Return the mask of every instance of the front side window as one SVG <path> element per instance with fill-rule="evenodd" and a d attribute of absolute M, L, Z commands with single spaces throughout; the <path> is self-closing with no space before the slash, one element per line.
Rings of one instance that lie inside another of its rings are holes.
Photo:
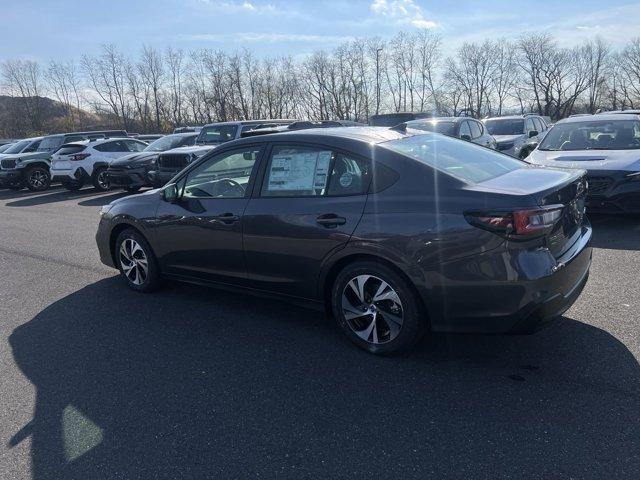
<path fill-rule="evenodd" d="M 495 119 L 485 121 L 485 125 L 490 135 L 520 135 L 524 133 L 524 119 Z"/>
<path fill-rule="evenodd" d="M 469 121 L 466 123 L 469 123 L 471 130 L 471 138 L 475 139 L 479 138 L 482 134 L 482 130 L 480 124 L 477 122 L 473 121 Z"/>
<path fill-rule="evenodd" d="M 444 137 L 429 135 L 421 135 L 388 141 L 380 145 L 384 147 L 411 158 L 468 183 L 476 183 L 483 182 L 521 168 L 526 168 L 526 163 L 471 143 L 460 142 Z"/>
<path fill-rule="evenodd" d="M 148 146 L 141 142 L 130 140 L 125 141 L 125 142 L 130 152 L 139 152 L 143 151 L 146 147 L 146 146 Z"/>
<path fill-rule="evenodd" d="M 539 150 L 561 150 L 565 151 L 578 150 L 631 150 L 640 149 L 640 122 L 636 120 L 609 120 L 605 121 L 593 121 L 573 122 L 556 124 L 547 134 L 540 145 Z"/>
<path fill-rule="evenodd" d="M 300 197 L 329 195 L 334 196 L 365 194 L 370 176 L 369 162 L 323 147 L 283 146 L 274 146 L 267 167 L 262 189 L 262 196 L 269 197 Z"/>
<path fill-rule="evenodd" d="M 245 196 L 250 178 L 262 148 L 254 146 L 217 155 L 206 160 L 188 173 L 183 196 L 187 198 L 241 198 Z"/>
<path fill-rule="evenodd" d="M 93 148 L 98 151 L 103 152 L 114 152 L 129 151 L 122 142 L 106 142 L 94 146 Z"/>

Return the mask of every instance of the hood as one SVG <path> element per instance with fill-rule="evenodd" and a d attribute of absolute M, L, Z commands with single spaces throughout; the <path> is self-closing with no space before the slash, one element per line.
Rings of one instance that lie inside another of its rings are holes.
<path fill-rule="evenodd" d="M 35 152 L 25 153 L 7 154 L 3 154 L 2 158 L 5 159 L 15 159 L 15 160 L 19 159 L 23 160 L 34 159 L 49 159 L 52 155 L 48 152 L 37 151 Z"/>
<path fill-rule="evenodd" d="M 141 163 L 145 163 L 157 157 L 160 152 L 139 152 L 123 156 L 110 162 L 110 165 L 117 166 L 126 166 Z"/>
<path fill-rule="evenodd" d="M 640 170 L 640 149 L 632 150 L 588 150 L 566 151 L 547 151 L 536 149 L 527 158 L 527 162 L 540 165 L 577 169 L 584 169 L 588 171 L 609 171 L 613 170 L 634 172 Z"/>
<path fill-rule="evenodd" d="M 162 152 L 162 154 L 192 154 L 201 155 L 215 148 L 218 145 L 198 145 L 194 146 L 179 147 L 169 150 Z"/>
<path fill-rule="evenodd" d="M 513 142 L 518 139 L 519 139 L 523 136 L 521 135 L 493 135 L 493 136 L 497 143 L 506 143 Z"/>

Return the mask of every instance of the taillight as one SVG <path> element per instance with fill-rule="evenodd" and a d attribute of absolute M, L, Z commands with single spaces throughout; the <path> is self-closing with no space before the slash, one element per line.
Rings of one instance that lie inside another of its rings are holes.
<path fill-rule="evenodd" d="M 511 237 L 527 237 L 543 234 L 551 230 L 557 221 L 562 217 L 563 205 L 555 205 L 538 209 L 522 210 L 517 210 L 509 212 L 469 212 L 465 213 L 465 217 L 469 223 L 477 227 L 499 234 Z"/>
<path fill-rule="evenodd" d="M 90 153 L 78 153 L 80 154 L 71 155 L 70 158 L 71 161 L 79 161 L 83 160 L 91 155 Z"/>

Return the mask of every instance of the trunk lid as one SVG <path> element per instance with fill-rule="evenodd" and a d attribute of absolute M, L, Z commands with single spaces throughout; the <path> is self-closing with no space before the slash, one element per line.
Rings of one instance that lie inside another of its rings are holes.
<path fill-rule="evenodd" d="M 542 207 L 563 206 L 561 215 L 552 228 L 544 237 L 544 244 L 557 259 L 561 256 L 576 242 L 581 233 L 585 211 L 585 202 L 587 191 L 587 172 L 583 170 L 566 170 L 562 169 L 529 167 L 513 171 L 482 183 L 482 188 L 514 195 L 514 208 L 526 207 L 523 196 L 533 199 L 537 206 Z"/>

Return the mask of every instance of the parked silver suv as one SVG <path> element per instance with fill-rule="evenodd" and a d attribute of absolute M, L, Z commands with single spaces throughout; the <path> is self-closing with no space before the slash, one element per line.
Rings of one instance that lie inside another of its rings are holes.
<path fill-rule="evenodd" d="M 541 116 L 528 114 L 528 115 L 507 116 L 484 119 L 483 122 L 489 132 L 495 139 L 497 143 L 497 150 L 517 158 L 524 159 L 531 153 L 546 134 L 549 128 L 547 124 Z"/>

